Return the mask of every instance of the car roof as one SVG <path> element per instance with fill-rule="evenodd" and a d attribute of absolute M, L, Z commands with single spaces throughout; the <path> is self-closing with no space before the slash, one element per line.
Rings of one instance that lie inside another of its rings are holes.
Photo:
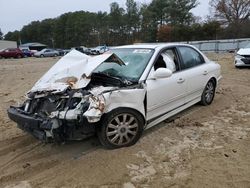
<path fill-rule="evenodd" d="M 127 45 L 117 47 L 113 47 L 117 49 L 122 48 L 136 48 L 151 49 L 161 48 L 175 46 L 192 46 L 187 44 L 181 43 L 137 43 L 139 44 Z"/>

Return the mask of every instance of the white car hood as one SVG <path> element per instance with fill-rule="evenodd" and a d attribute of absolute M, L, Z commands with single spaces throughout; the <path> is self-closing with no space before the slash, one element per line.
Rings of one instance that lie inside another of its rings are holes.
<path fill-rule="evenodd" d="M 55 93 L 63 91 L 69 87 L 73 89 L 77 89 L 86 87 L 90 81 L 91 74 L 95 68 L 112 56 L 118 57 L 113 54 L 105 54 L 97 56 L 92 57 L 84 54 L 75 50 L 73 50 L 60 59 L 48 72 L 44 74 L 40 80 L 38 80 L 29 93 L 34 92 L 50 91 Z M 118 60 L 119 64 L 124 64 L 119 58 Z"/>
<path fill-rule="evenodd" d="M 242 55 L 250 55 L 250 48 L 244 48 L 240 49 L 237 53 L 237 54 Z"/>

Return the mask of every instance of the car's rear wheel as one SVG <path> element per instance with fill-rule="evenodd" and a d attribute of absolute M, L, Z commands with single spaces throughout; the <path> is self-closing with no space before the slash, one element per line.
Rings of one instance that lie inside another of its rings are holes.
<path fill-rule="evenodd" d="M 39 56 L 42 58 L 45 56 L 42 54 Z"/>
<path fill-rule="evenodd" d="M 18 59 L 23 57 L 19 54 L 17 56 Z"/>
<path fill-rule="evenodd" d="M 104 117 L 101 122 L 102 123 L 99 128 L 97 134 L 98 132 L 98 137 L 102 145 L 110 149 L 113 149 L 123 147 L 127 147 L 132 145 L 136 143 L 139 139 L 143 131 L 144 123 L 144 121 L 142 115 L 134 110 L 131 109 L 121 108 L 112 111 L 106 115 Z"/>
<path fill-rule="evenodd" d="M 202 94 L 201 99 L 201 104 L 205 106 L 208 105 L 210 105 L 213 101 L 215 95 L 215 91 L 216 85 L 214 81 L 212 80 L 210 80 L 207 84 Z"/>

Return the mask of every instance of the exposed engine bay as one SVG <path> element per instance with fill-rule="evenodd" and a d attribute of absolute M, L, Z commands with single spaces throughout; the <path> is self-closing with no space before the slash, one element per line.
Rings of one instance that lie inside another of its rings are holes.
<path fill-rule="evenodd" d="M 145 92 L 144 85 L 129 81 L 116 77 L 109 76 L 108 74 L 98 73 L 91 73 L 91 79 L 89 79 L 89 75 L 84 74 L 89 81 L 87 82 L 86 87 L 78 88 L 75 85 L 78 78 L 72 77 L 59 78 L 60 82 L 68 83 L 66 88 L 63 84 L 63 89 L 40 89 L 36 84 L 31 91 L 27 93 L 27 100 L 19 107 L 11 107 L 8 111 L 9 117 L 17 123 L 19 128 L 31 133 L 32 135 L 41 140 L 48 142 L 54 141 L 59 142 L 63 142 L 67 140 L 76 140 L 83 139 L 91 135 L 95 134 L 97 126 L 100 126 L 102 115 L 118 107 L 127 100 L 127 106 L 132 108 L 140 95 L 142 103 L 145 96 Z M 140 110 L 144 115 L 145 112 L 143 104 Z M 124 101 L 117 100 L 123 95 Z M 43 78 L 37 82 L 40 84 Z"/>

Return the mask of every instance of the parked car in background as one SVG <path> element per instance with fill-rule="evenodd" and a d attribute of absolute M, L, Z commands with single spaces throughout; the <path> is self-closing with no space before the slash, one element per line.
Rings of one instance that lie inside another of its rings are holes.
<path fill-rule="evenodd" d="M 30 57 L 34 56 L 34 52 L 33 52 L 28 49 L 21 49 L 22 53 L 23 51 L 24 57 Z"/>
<path fill-rule="evenodd" d="M 40 51 L 39 51 L 34 54 L 35 57 L 55 57 L 60 55 L 58 51 L 53 49 L 44 49 Z"/>
<path fill-rule="evenodd" d="M 73 47 L 70 49 L 74 49 L 87 55 L 91 55 L 91 49 L 88 48 L 84 46 L 80 46 L 78 47 Z"/>
<path fill-rule="evenodd" d="M 65 51 L 62 49 L 54 49 L 59 52 L 59 56 L 64 56 L 65 55 Z"/>
<path fill-rule="evenodd" d="M 23 52 L 18 48 L 8 48 L 4 49 L 0 51 L 0 58 L 23 58 L 24 56 Z"/>
<path fill-rule="evenodd" d="M 250 67 L 250 43 L 243 48 L 239 49 L 239 51 L 237 51 L 237 53 L 235 57 L 235 66 L 236 68 L 243 67 Z"/>
<path fill-rule="evenodd" d="M 104 45 L 105 46 L 98 46 L 92 49 L 91 50 L 91 54 L 93 55 L 97 55 L 102 54 L 110 49 L 108 47 Z"/>
<path fill-rule="evenodd" d="M 221 77 L 220 65 L 210 60 L 201 52 L 193 46 L 185 44 L 170 44 L 147 44 L 123 46 L 114 48 L 108 53 L 96 56 L 88 56 L 77 51 L 73 50 L 58 61 L 33 87 L 27 94 L 27 98 L 21 106 L 13 107 L 12 105 L 8 110 L 9 117 L 18 124 L 18 127 L 30 133 L 40 140 L 63 142 L 67 140 L 77 140 L 85 138 L 96 133 L 101 143 L 108 148 L 115 148 L 131 146 L 137 142 L 141 135 L 144 129 L 149 128 L 199 102 L 205 106 L 211 104 L 215 95 L 215 91 Z"/>
<path fill-rule="evenodd" d="M 65 56 L 67 54 L 73 49 L 65 49 L 63 51 Z"/>

